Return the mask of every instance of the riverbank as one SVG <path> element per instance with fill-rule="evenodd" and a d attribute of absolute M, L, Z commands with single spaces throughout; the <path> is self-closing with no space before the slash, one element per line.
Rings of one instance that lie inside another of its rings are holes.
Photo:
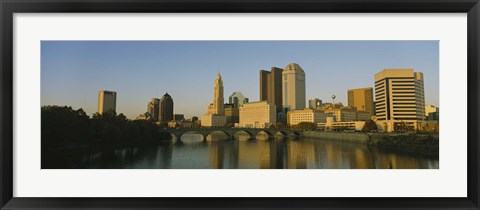
<path fill-rule="evenodd" d="M 416 134 L 412 133 L 406 134 L 388 133 L 350 133 L 334 132 L 312 131 L 302 131 L 302 137 L 334 140 L 339 141 L 344 141 L 360 143 L 375 146 L 396 150 L 404 152 L 414 153 L 431 156 L 439 156 L 439 138 L 438 134 Z"/>

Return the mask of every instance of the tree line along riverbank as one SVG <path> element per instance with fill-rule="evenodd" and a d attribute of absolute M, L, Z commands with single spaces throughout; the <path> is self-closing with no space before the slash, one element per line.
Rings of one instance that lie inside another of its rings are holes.
<path fill-rule="evenodd" d="M 439 134 L 427 134 L 405 133 L 352 133 L 336 132 L 314 131 L 302 131 L 302 137 L 343 141 L 354 142 L 391 149 L 397 150 L 405 152 L 414 153 L 431 156 L 439 156 Z"/>

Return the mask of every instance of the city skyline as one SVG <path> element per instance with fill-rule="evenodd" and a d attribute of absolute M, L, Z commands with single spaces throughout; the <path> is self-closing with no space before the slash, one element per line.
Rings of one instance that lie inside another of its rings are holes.
<path fill-rule="evenodd" d="M 300 63 L 306 74 L 306 99 L 319 98 L 325 103 L 331 102 L 331 95 L 337 95 L 336 101 L 347 105 L 347 90 L 362 87 L 373 87 L 375 73 L 388 68 L 412 68 L 425 74 L 425 103 L 437 106 L 439 94 L 438 41 L 42 41 L 41 105 L 65 105 L 84 109 L 89 116 L 96 111 L 98 91 L 103 89 L 117 92 L 117 113 L 124 113 L 130 120 L 146 112 L 145 106 L 151 98 L 159 98 L 167 91 L 175 101 L 174 114 L 183 114 L 188 118 L 206 113 L 208 104 L 211 103 L 211 78 L 219 72 L 224 80 L 225 96 L 240 91 L 252 102 L 259 101 L 258 71 L 262 69 L 269 69 L 274 66 L 282 68 L 291 63 Z"/>

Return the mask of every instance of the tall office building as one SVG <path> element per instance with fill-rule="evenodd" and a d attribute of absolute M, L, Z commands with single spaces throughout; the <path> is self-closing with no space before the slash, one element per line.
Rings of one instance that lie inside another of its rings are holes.
<path fill-rule="evenodd" d="M 223 82 L 219 73 L 218 72 L 214 83 L 214 89 L 213 108 L 213 114 L 224 115 L 224 91 Z"/>
<path fill-rule="evenodd" d="M 99 114 L 103 114 L 105 112 L 111 111 L 116 112 L 116 92 L 113 91 L 101 90 L 98 95 L 98 112 Z"/>
<path fill-rule="evenodd" d="M 237 108 L 237 109 L 242 105 L 246 103 L 248 103 L 249 99 L 244 96 L 241 92 L 233 92 L 233 93 L 229 98 L 229 104 L 233 104 L 234 107 L 232 108 Z"/>
<path fill-rule="evenodd" d="M 160 100 L 161 99 L 156 98 L 152 98 L 151 101 L 148 102 L 147 112 L 149 113 L 153 120 L 154 121 L 158 121 L 159 119 Z"/>
<path fill-rule="evenodd" d="M 385 122 L 387 126 L 387 131 L 394 131 L 396 127 L 400 123 L 406 123 L 406 125 L 412 129 L 418 129 L 424 124 L 425 112 L 423 72 L 414 72 L 414 69 L 385 69 L 374 76 L 375 82 L 375 107 L 377 120 Z"/>
<path fill-rule="evenodd" d="M 367 112 L 372 116 L 376 113 L 374 112 L 373 97 L 373 90 L 371 87 L 368 87 L 364 88 L 352 89 L 348 90 L 348 106 L 352 107 L 356 107 L 358 111 L 362 111 Z"/>
<path fill-rule="evenodd" d="M 201 119 L 201 125 L 205 127 L 219 126 L 223 126 L 226 124 L 226 120 L 224 106 L 224 91 L 223 82 L 219 73 L 218 73 L 215 80 L 214 85 L 214 92 L 213 103 L 208 106 L 208 110 L 207 114 L 203 115 Z"/>
<path fill-rule="evenodd" d="M 160 99 L 160 114 L 159 112 L 160 118 L 160 122 L 168 122 L 173 120 L 174 114 L 173 110 L 174 106 L 173 100 L 171 96 L 167 93 Z"/>
<path fill-rule="evenodd" d="M 313 98 L 309 100 L 309 108 L 312 109 L 320 109 L 322 105 L 322 100 L 321 100 L 317 98 Z"/>
<path fill-rule="evenodd" d="M 282 75 L 283 69 L 275 67 L 272 67 L 271 70 L 272 71 L 260 70 L 260 101 L 266 101 L 276 106 L 277 112 L 283 111 L 282 110 Z"/>
<path fill-rule="evenodd" d="M 306 98 L 305 77 L 305 73 L 303 69 L 299 65 L 295 63 L 291 63 L 286 66 L 282 73 L 282 77 L 283 85 L 282 90 L 283 106 L 291 110 L 297 110 L 305 108 Z"/>

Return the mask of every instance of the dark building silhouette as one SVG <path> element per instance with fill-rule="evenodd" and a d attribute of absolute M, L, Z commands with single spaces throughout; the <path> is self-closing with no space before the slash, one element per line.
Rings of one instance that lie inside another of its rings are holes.
<path fill-rule="evenodd" d="M 276 106 L 277 112 L 282 112 L 282 75 L 283 69 L 275 67 L 271 67 L 271 71 L 260 70 L 260 101 L 267 101 L 272 104 Z"/>
<path fill-rule="evenodd" d="M 197 116 L 193 116 L 191 119 L 192 122 L 194 122 L 198 121 L 199 118 Z"/>
<path fill-rule="evenodd" d="M 167 92 L 160 100 L 160 122 L 167 122 L 172 121 L 174 116 L 173 109 L 173 100 L 169 94 Z"/>
<path fill-rule="evenodd" d="M 174 114 L 174 119 L 172 120 L 177 121 L 181 121 L 185 120 L 184 115 L 185 114 Z"/>

